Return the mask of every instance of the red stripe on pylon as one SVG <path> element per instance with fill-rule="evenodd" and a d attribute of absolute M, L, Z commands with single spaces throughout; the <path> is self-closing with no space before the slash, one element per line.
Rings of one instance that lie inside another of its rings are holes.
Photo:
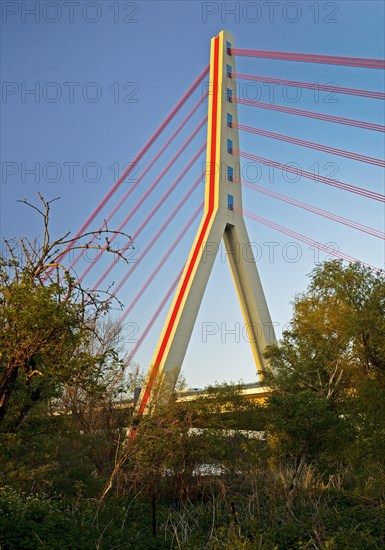
<path fill-rule="evenodd" d="M 209 205 L 201 231 L 186 272 L 164 336 L 157 356 L 152 368 L 150 376 L 138 410 L 139 414 L 143 414 L 146 406 L 168 343 L 188 285 L 204 239 L 214 211 L 215 185 L 215 170 L 211 170 L 209 182 Z M 216 154 L 217 134 L 218 88 L 218 76 L 219 70 L 218 66 L 219 58 L 219 38 L 217 37 L 214 43 L 213 93 L 213 102 L 211 123 L 212 127 L 210 150 L 210 167 L 215 167 Z"/>

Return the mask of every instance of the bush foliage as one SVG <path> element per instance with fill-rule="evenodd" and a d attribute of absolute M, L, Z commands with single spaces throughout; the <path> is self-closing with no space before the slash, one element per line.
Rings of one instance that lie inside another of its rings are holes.
<path fill-rule="evenodd" d="M 125 366 L 118 325 L 105 320 L 110 301 L 84 300 L 85 292 L 69 275 L 44 278 L 53 255 L 60 258 L 60 240 L 56 251 L 46 240 L 42 249 L 29 253 L 23 264 L 13 256 L 0 259 L 0 533 L 1 550 L 56 549 L 223 549 L 373 549 L 385 548 L 385 282 L 382 273 L 375 273 L 357 264 L 344 266 L 337 260 L 315 268 L 308 290 L 295 298 L 292 322 L 279 343 L 264 351 L 272 369 L 265 377 L 272 390 L 269 399 L 258 403 L 247 401 L 236 384 L 208 388 L 206 395 L 189 402 L 178 402 L 174 397 L 167 407 L 156 406 L 153 415 L 134 420 L 132 398 L 141 379 L 136 365 Z M 136 439 L 126 442 L 127 428 L 136 421 Z"/>

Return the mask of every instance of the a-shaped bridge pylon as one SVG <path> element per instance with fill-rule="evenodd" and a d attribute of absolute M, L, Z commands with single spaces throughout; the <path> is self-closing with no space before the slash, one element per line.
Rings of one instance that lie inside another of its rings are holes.
<path fill-rule="evenodd" d="M 206 162 L 205 204 L 203 216 L 174 297 L 145 382 L 137 404 L 137 415 L 142 414 L 157 403 L 167 401 L 174 389 L 190 339 L 204 293 L 220 244 L 223 239 L 257 368 L 260 375 L 268 368 L 263 352 L 266 345 L 275 341 L 274 331 L 263 290 L 250 245 L 250 241 L 242 213 L 242 195 L 240 181 L 240 159 L 233 151 L 239 151 L 238 130 L 234 127 L 237 122 L 237 104 L 231 100 L 235 95 L 235 81 L 230 75 L 235 72 L 234 60 L 229 51 L 233 46 L 233 38 L 230 33 L 223 31 L 211 40 L 210 73 L 208 92 L 208 132 Z"/>

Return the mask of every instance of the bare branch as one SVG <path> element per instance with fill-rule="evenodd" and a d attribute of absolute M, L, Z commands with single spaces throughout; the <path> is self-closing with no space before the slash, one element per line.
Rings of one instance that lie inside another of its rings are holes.
<path fill-rule="evenodd" d="M 17 200 L 17 202 L 22 203 L 32 208 L 38 212 L 43 218 L 44 216 L 44 212 L 34 205 L 28 202 L 26 198 L 23 200 Z"/>

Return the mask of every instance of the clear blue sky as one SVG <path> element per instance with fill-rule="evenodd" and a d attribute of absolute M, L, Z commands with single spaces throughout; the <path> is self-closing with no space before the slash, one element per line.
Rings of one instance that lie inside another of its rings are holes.
<path fill-rule="evenodd" d="M 33 212 L 15 201 L 23 198 L 36 202 L 38 190 L 46 199 L 61 196 L 52 213 L 52 233 L 56 236 L 70 230 L 75 233 L 113 183 L 116 172 L 129 163 L 209 60 L 209 39 L 225 27 L 234 34 L 236 47 L 374 58 L 384 58 L 384 5 L 383 1 L 295 2 L 235 2 L 163 1 L 115 2 L 108 0 L 97 2 L 2 1 L 1 56 L 2 97 L 1 164 L 1 237 L 37 236 L 41 229 Z M 227 263 L 219 258 L 214 268 L 185 361 L 184 373 L 190 386 L 202 386 L 216 380 L 252 380 L 256 377 L 251 352 L 243 336 L 243 323 Z M 314 263 L 314 251 L 303 245 L 247 219 L 250 236 L 260 254 L 258 266 L 278 337 L 290 318 L 293 295 L 304 290 Z M 246 190 L 244 194 L 244 207 L 322 243 L 333 242 L 344 252 L 379 267 L 384 267 L 384 242 Z M 380 158 L 384 155 L 384 139 L 381 133 L 240 107 L 239 122 Z M 381 168 L 241 133 L 241 149 L 285 163 L 295 162 L 310 172 L 318 162 L 322 176 L 337 170 L 334 178 L 384 193 L 384 178 Z M 276 173 L 271 183 L 266 168 L 256 183 L 384 231 L 384 208 L 379 203 L 303 179 L 291 184 Z M 384 71 L 238 58 L 237 71 L 349 87 L 384 90 Z M 384 124 L 384 102 L 338 95 L 332 97 L 304 90 L 295 105 L 285 100 L 282 87 L 276 87 L 274 101 L 278 104 Z M 127 340 L 131 329 L 138 327 L 138 336 L 186 257 L 196 229 L 196 223 L 128 319 Z M 167 230 L 154 251 L 130 279 L 119 296 L 127 305 L 203 196 L 202 186 Z M 131 235 L 206 137 L 204 129 L 147 202 L 128 223 L 127 232 Z M 138 240 L 139 250 L 144 248 L 153 233 L 200 172 L 197 164 Z M 148 367 L 165 315 L 166 309 L 135 358 L 144 369 Z M 129 203 L 110 225 L 116 227 L 171 157 L 167 156 L 148 175 Z M 203 342 L 202 333 L 209 322 L 219 330 Z M 121 265 L 108 281 L 119 281 L 125 268 Z M 204 107 L 187 128 L 191 131 L 204 115 Z M 88 281 L 91 285 L 103 266 L 101 261 Z M 108 207 L 92 226 L 96 229 L 108 212 Z M 267 87 L 262 87 L 261 101 L 268 101 Z M 155 147 L 139 166 L 143 171 Z M 167 138 L 175 126 L 170 126 L 159 144 Z M 181 140 L 170 149 L 171 156 L 181 144 Z M 290 261 L 296 251 L 299 261 Z"/>

